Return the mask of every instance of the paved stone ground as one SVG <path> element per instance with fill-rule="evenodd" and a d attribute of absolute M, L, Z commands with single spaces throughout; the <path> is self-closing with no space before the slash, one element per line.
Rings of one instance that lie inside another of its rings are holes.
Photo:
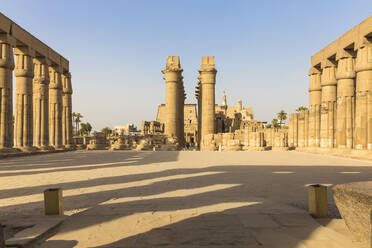
<path fill-rule="evenodd" d="M 372 180 L 372 162 L 303 153 L 273 151 L 263 152 L 144 152 L 77 151 L 73 152 L 0 160 L 0 221 L 8 222 L 15 218 L 43 215 L 43 192 L 46 188 L 63 187 L 65 214 L 69 216 L 60 227 L 58 233 L 44 242 L 40 242 L 36 247 L 175 247 L 252 247 L 311 248 L 354 247 L 341 220 L 324 220 L 321 225 L 306 213 L 308 184 L 319 183 L 331 185 L 355 181 Z M 340 217 L 329 193 L 330 213 L 332 218 Z"/>

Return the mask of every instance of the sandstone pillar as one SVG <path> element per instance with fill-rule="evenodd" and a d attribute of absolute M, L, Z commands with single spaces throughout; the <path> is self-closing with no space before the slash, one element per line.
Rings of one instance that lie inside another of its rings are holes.
<path fill-rule="evenodd" d="M 49 74 L 49 62 L 46 58 L 36 57 L 34 60 L 34 67 L 33 90 L 33 118 L 34 116 L 33 125 L 33 145 L 38 148 L 43 149 L 47 149 L 49 142 L 49 81 L 50 83 Z"/>
<path fill-rule="evenodd" d="M 289 135 L 288 133 L 289 139 L 289 146 L 292 147 L 298 147 L 298 133 L 299 129 L 298 120 L 299 114 L 297 113 L 292 113 L 291 115 L 290 113 L 289 124 Z"/>
<path fill-rule="evenodd" d="M 178 83 L 179 88 L 178 95 L 179 93 L 178 100 L 178 129 L 178 136 L 180 140 L 181 141 L 179 141 L 182 148 L 185 144 L 184 129 L 184 108 L 185 96 L 185 92 L 183 82 L 183 77 L 181 76 L 179 84 Z"/>
<path fill-rule="evenodd" d="M 338 63 L 336 74 L 337 84 L 337 114 L 336 137 L 336 144 L 338 148 L 353 148 L 353 128 L 354 124 L 355 94 L 355 70 L 354 66 L 355 62 L 353 57 L 352 52 L 348 52 L 344 50 L 342 50 L 337 53 L 337 57 Z"/>
<path fill-rule="evenodd" d="M 356 69 L 356 97 L 355 120 L 355 132 L 354 147 L 357 149 L 367 149 L 372 150 L 372 41 L 365 38 L 363 38 L 357 45 L 358 50 L 357 53 L 355 69 Z"/>
<path fill-rule="evenodd" d="M 320 146 L 326 148 L 334 148 L 336 110 L 337 85 L 336 76 L 336 68 L 334 64 L 327 59 L 326 62 L 322 63 L 323 69 L 321 78 L 322 94 L 321 119 Z"/>
<path fill-rule="evenodd" d="M 202 64 L 200 69 L 199 69 L 202 93 L 201 98 L 202 96 L 202 112 L 201 135 L 201 139 L 203 144 L 203 138 L 205 135 L 212 134 L 216 131 L 214 126 L 215 122 L 215 83 L 217 70 L 215 68 L 215 61 L 214 56 L 202 56 Z"/>
<path fill-rule="evenodd" d="M 15 73 L 16 79 L 16 96 L 14 134 L 14 147 L 24 151 L 28 151 L 32 150 L 33 140 L 33 96 L 32 92 L 33 88 L 33 78 L 34 74 L 33 69 L 33 63 L 34 51 L 28 47 L 18 47 L 14 50 L 16 57 Z"/>
<path fill-rule="evenodd" d="M 300 111 L 302 112 L 298 113 L 298 147 L 304 147 L 305 145 L 305 113 L 304 111 Z"/>
<path fill-rule="evenodd" d="M 12 46 L 16 43 L 15 42 L 10 35 L 1 35 L 0 38 L 0 107 L 1 105 L 0 114 L 0 150 L 7 150 L 13 147 L 13 99 L 12 72 L 14 68 L 14 63 L 13 50 Z"/>
<path fill-rule="evenodd" d="M 66 148 L 70 148 L 73 146 L 72 133 L 72 95 L 73 91 L 72 90 L 71 79 L 71 75 L 69 72 L 61 75 L 62 79 L 62 106 L 63 110 L 62 111 L 62 143 Z"/>
<path fill-rule="evenodd" d="M 50 66 L 49 69 L 50 78 L 49 95 L 49 141 L 50 145 L 57 149 L 63 149 L 62 142 L 62 92 L 61 73 L 61 69 L 57 66 Z"/>
<path fill-rule="evenodd" d="M 197 139 L 197 143 L 200 147 L 201 133 L 201 123 L 202 117 L 201 106 L 202 104 L 201 99 L 201 88 L 200 77 L 198 77 L 198 82 L 196 88 L 195 95 L 197 99 L 198 109 L 198 113 L 197 117 L 198 121 L 198 128 L 197 135 L 198 133 Z"/>
<path fill-rule="evenodd" d="M 164 74 L 164 79 L 166 82 L 166 112 L 165 129 L 165 133 L 168 137 L 172 137 L 176 138 L 179 143 L 179 132 L 177 132 L 177 127 L 179 127 L 179 116 L 178 114 L 179 110 L 178 106 L 179 100 L 179 84 L 181 76 L 182 70 L 180 64 L 179 56 L 168 56 L 167 59 L 166 69 L 161 72 Z"/>
<path fill-rule="evenodd" d="M 322 93 L 321 82 L 321 74 L 319 69 L 312 67 L 309 72 L 310 79 L 309 90 L 309 132 L 308 145 L 311 147 L 320 147 L 320 133 L 321 111 L 321 97 Z"/>

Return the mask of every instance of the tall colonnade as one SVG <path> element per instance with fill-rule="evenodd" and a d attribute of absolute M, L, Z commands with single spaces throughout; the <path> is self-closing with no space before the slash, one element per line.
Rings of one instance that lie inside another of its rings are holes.
<path fill-rule="evenodd" d="M 69 69 L 69 61 L 67 60 L 5 16 L 0 13 L 0 109 L 0 151 L 11 151 L 15 148 L 24 151 L 72 148 L 72 104 L 71 97 L 72 93 L 71 76 Z M 15 78 L 15 103 L 13 112 L 13 71 Z"/>
<path fill-rule="evenodd" d="M 330 149 L 337 148 L 339 149 L 372 150 L 372 17 L 370 17 L 346 33 L 341 37 L 314 55 L 311 59 L 312 66 L 309 72 L 310 81 L 309 88 L 309 106 L 308 110 L 303 110 L 299 113 L 291 114 L 289 124 L 289 145 L 295 147 L 315 147 Z"/>

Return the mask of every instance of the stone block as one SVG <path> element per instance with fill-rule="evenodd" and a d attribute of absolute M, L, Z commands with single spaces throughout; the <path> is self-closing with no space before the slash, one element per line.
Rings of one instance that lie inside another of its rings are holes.
<path fill-rule="evenodd" d="M 365 182 L 357 182 L 345 184 L 337 185 L 333 187 L 333 196 L 336 204 L 339 210 L 341 215 L 350 231 L 355 241 L 365 243 L 367 247 L 371 248 L 372 246 L 372 181 Z"/>
<path fill-rule="evenodd" d="M 64 212 L 63 209 L 62 199 L 63 197 L 61 188 L 52 188 L 44 191 L 44 196 L 45 214 L 48 215 L 63 215 Z"/>

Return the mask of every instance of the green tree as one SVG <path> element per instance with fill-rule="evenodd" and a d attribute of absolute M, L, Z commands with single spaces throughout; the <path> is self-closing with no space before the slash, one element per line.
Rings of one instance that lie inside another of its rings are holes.
<path fill-rule="evenodd" d="M 301 106 L 297 108 L 296 111 L 296 112 L 300 112 L 304 110 L 307 110 L 308 108 L 304 106 Z"/>
<path fill-rule="evenodd" d="M 77 113 L 73 112 L 72 115 L 73 118 L 75 123 L 76 132 L 75 132 L 77 136 L 78 134 L 80 129 L 79 125 L 81 121 L 82 120 L 80 119 L 84 117 L 79 113 Z"/>
<path fill-rule="evenodd" d="M 283 110 L 282 110 L 277 114 L 278 120 L 279 118 L 279 123 L 280 127 L 282 126 L 287 118 L 287 113 Z"/>
<path fill-rule="evenodd" d="M 278 121 L 278 119 L 274 118 L 272 121 L 272 127 L 277 128 L 281 127 Z"/>
<path fill-rule="evenodd" d="M 272 124 L 266 124 L 265 127 L 267 128 L 271 128 L 272 126 Z"/>
<path fill-rule="evenodd" d="M 106 127 L 102 129 L 101 132 L 103 132 L 106 136 L 110 136 L 108 135 L 112 134 L 112 129 L 110 127 Z"/>
<path fill-rule="evenodd" d="M 80 133 L 83 135 L 89 135 L 92 130 L 92 127 L 90 123 L 88 122 L 86 123 L 81 123 Z"/>

